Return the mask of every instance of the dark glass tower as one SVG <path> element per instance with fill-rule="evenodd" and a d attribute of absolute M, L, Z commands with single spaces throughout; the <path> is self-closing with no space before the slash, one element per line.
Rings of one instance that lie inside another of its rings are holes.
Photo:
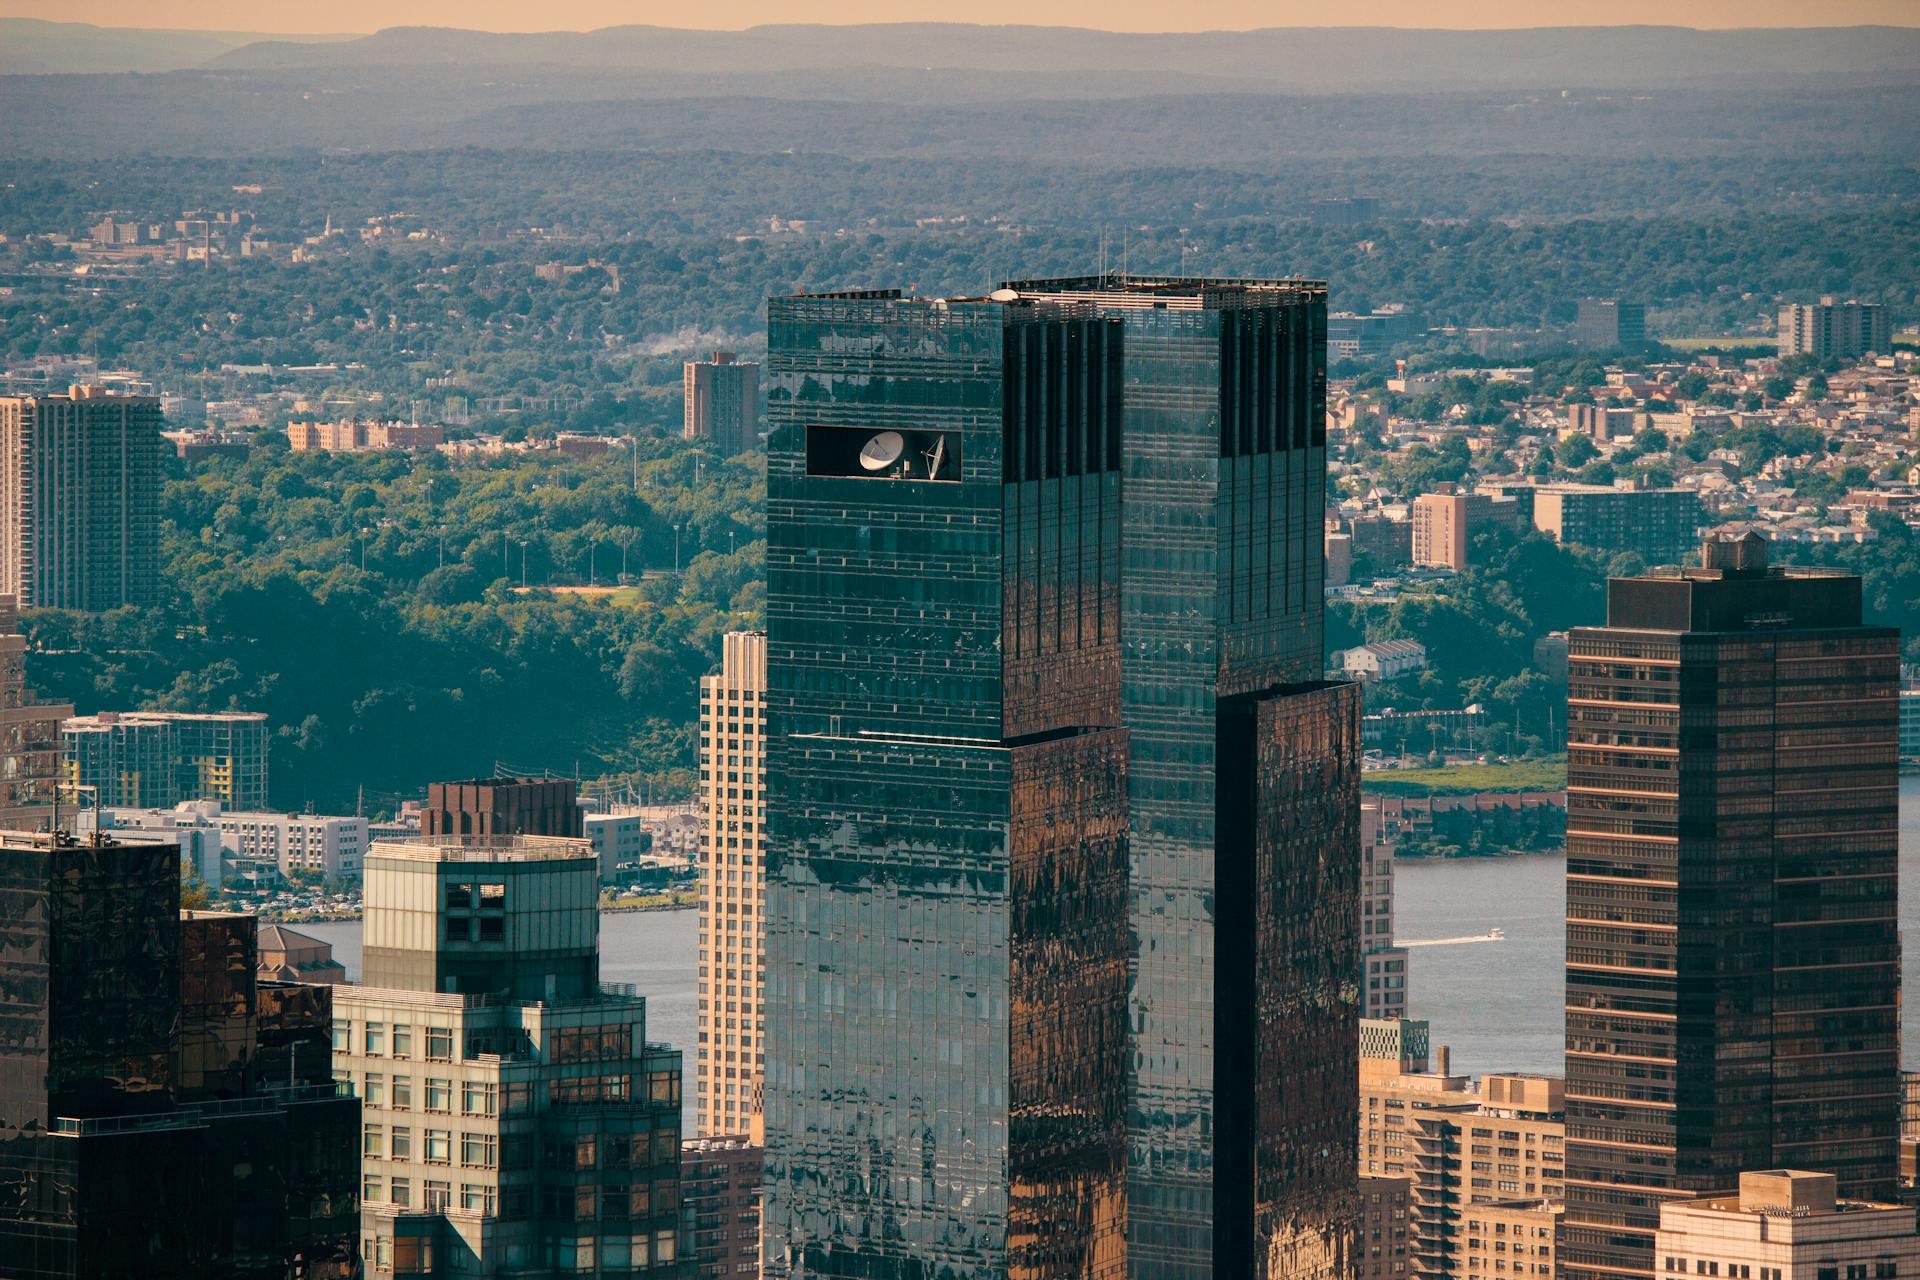
<path fill-rule="evenodd" d="M 0 1274 L 14 1280 L 118 1280 L 152 1276 L 216 1276 L 228 1280 L 340 1280 L 357 1275 L 360 1103 L 330 1078 L 327 1050 L 332 988 L 256 980 L 256 920 L 249 915 L 179 911 L 178 846 L 0 832 L 0 987 L 9 994 L 0 1015 Z"/>
<path fill-rule="evenodd" d="M 1120 725 L 1120 324 L 1055 307 L 868 293 L 775 299 L 770 304 L 765 1061 L 766 1170 L 763 1235 L 767 1276 L 904 1280 L 1125 1276 L 1126 963 L 1126 736 Z"/>
<path fill-rule="evenodd" d="M 1700 567 L 1610 582 L 1607 627 L 1576 629 L 1569 637 L 1569 807 L 1567 900 L 1566 1219 L 1559 1265 L 1574 1280 L 1655 1274 L 1654 1233 L 1663 1201 L 1736 1188 L 1741 1171 L 1786 1168 L 1836 1173 L 1844 1196 L 1888 1200 L 1895 1189 L 1900 1104 L 1897 902 L 1897 631 L 1862 625 L 1862 580 L 1822 570 L 1766 567 L 1766 542 L 1755 536 L 1706 544 Z"/>
<path fill-rule="evenodd" d="M 1358 984 L 1358 704 L 1351 686 L 1323 684 L 1323 520 L 1325 481 L 1326 286 L 1299 280 L 1199 280 L 1112 276 L 1013 282 L 1016 294 L 1122 319 L 1126 332 L 1123 384 L 1123 722 L 1128 731 L 1132 925 L 1138 940 L 1131 999 L 1133 1058 L 1129 1169 L 1131 1274 L 1141 1280 L 1336 1276 L 1346 1273 L 1355 1215 Z"/>

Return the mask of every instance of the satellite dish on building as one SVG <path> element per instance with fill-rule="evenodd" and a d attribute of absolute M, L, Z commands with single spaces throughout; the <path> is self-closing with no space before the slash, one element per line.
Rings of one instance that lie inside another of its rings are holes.
<path fill-rule="evenodd" d="M 1008 303 L 1018 300 L 1020 295 L 1016 290 L 1009 288 L 1002 288 L 993 291 L 989 296 L 990 300 L 997 303 Z"/>
<path fill-rule="evenodd" d="M 884 431 L 873 436 L 862 448 L 859 458 L 862 468 L 868 471 L 881 471 L 891 466 L 901 458 L 905 448 L 905 441 L 900 432 Z"/>

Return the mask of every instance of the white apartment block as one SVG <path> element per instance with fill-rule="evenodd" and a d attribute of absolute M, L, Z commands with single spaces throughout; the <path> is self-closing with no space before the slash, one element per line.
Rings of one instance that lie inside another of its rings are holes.
<path fill-rule="evenodd" d="M 227 848 L 240 860 L 276 863 L 282 875 L 290 878 L 293 872 L 320 874 L 330 879 L 359 879 L 370 838 L 368 821 L 362 817 L 351 817 L 253 812 L 220 813 L 217 821 Z"/>
<path fill-rule="evenodd" d="M 1658 1280 L 1705 1277 L 1709 1280 L 1900 1280 L 1920 1274 L 1920 1241 L 1912 1206 L 1838 1200 L 1835 1176 L 1787 1169 L 1741 1173 L 1737 1195 L 1664 1202 L 1654 1246 Z"/>

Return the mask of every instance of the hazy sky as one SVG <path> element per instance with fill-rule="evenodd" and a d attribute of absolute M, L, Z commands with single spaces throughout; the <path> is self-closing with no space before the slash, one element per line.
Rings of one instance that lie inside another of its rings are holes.
<path fill-rule="evenodd" d="M 336 0 L 321 6 L 306 0 L 0 0 L 0 15 L 128 26 L 274 32 L 353 32 L 398 25 L 437 25 L 505 31 L 584 29 L 629 23 L 733 29 L 776 21 L 838 23 L 934 20 L 1086 26 L 1129 31 L 1201 30 L 1300 25 L 1358 25 L 1471 28 L 1650 23 L 1704 27 L 1886 24 L 1920 27 L 1920 0 L 1366 0 L 1346 13 L 1322 0 L 1204 0 L 1170 4 L 1165 0 L 898 0 L 736 0 L 730 5 L 698 9 L 646 0 L 551 0 L 532 6 L 521 0 Z"/>

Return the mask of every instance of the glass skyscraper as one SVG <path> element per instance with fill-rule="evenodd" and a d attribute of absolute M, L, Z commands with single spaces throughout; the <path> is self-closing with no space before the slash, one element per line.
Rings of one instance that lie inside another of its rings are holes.
<path fill-rule="evenodd" d="M 1862 579 L 1830 570 L 1767 567 L 1767 542 L 1751 533 L 1738 542 L 1709 541 L 1699 566 L 1610 583 L 1607 625 L 1569 633 L 1569 804 L 1567 860 L 1566 1213 L 1559 1265 L 1574 1280 L 1656 1275 L 1655 1237 L 1662 1203 L 1735 1187 L 1743 1172 L 1780 1168 L 1835 1173 L 1845 1196 L 1884 1201 L 1894 1193 L 1900 1118 L 1896 735 L 1899 633 L 1862 623 Z"/>
<path fill-rule="evenodd" d="M 1141 1279 L 1335 1276 L 1345 1269 L 1354 1213 L 1358 990 L 1358 702 L 1350 685 L 1323 685 L 1326 286 L 1298 280 L 1194 280 L 1111 276 L 1012 283 L 1015 293 L 1123 318 L 1123 723 L 1129 732 L 1131 923 L 1138 944 L 1131 985 L 1130 1274 Z"/>
<path fill-rule="evenodd" d="M 770 326 L 765 1045 L 765 1275 L 897 1280 L 1125 1276 L 1126 930 L 1125 735 L 1119 726 L 1119 324 L 1038 307 L 920 301 L 875 293 L 772 300 Z"/>
<path fill-rule="evenodd" d="M 1107 277 L 1018 283 L 981 300 L 916 300 L 884 292 L 780 299 L 770 302 L 766 1264 L 772 1277 L 1335 1276 L 1345 1268 L 1353 1221 L 1358 951 L 1358 703 L 1348 686 L 1322 684 L 1320 531 L 1324 488 L 1325 287 L 1296 281 L 1191 281 Z"/>

